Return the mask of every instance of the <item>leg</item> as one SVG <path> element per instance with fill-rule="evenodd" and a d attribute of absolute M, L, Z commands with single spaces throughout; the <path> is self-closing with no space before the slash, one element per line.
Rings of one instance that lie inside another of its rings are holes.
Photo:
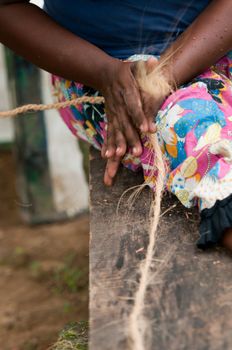
<path fill-rule="evenodd" d="M 157 122 L 160 144 L 168 162 L 170 171 L 167 180 L 167 187 L 169 191 L 176 195 L 183 205 L 187 207 L 198 205 L 200 209 L 202 218 L 200 228 L 201 235 L 198 246 L 203 248 L 219 242 L 223 237 L 223 243 L 230 247 L 230 231 L 223 236 L 225 229 L 232 226 L 232 210 L 219 203 L 230 198 L 232 191 L 231 187 L 232 177 L 232 135 L 231 131 L 232 125 L 232 97 L 230 92 L 232 87 L 231 77 L 211 68 L 192 83 L 185 87 L 178 90 L 166 100 L 157 117 Z M 145 176 L 149 181 L 150 186 L 154 186 L 155 180 L 151 181 L 149 175 L 153 169 L 145 161 L 141 163 L 144 167 Z M 217 91 L 211 89 L 217 83 Z M 230 207 L 230 201 L 226 204 Z"/>
<path fill-rule="evenodd" d="M 231 251 L 232 251 L 232 227 L 228 229 L 224 232 L 222 239 L 222 245 Z"/>

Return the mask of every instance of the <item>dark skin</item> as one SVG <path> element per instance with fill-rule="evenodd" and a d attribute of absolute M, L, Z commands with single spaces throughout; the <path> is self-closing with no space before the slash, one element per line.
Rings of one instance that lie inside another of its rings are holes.
<path fill-rule="evenodd" d="M 159 109 L 161 101 L 166 97 L 161 95 L 158 100 L 154 100 L 151 96 L 141 91 L 136 80 L 135 69 L 136 63 L 123 62 L 110 56 L 95 46 L 71 33 L 57 24 L 42 10 L 26 1 L 14 0 L 0 0 L 0 41 L 20 55 L 42 68 L 67 79 L 77 81 L 99 90 L 105 98 L 108 122 L 108 132 L 106 141 L 102 148 L 102 156 L 108 159 L 104 179 L 105 184 L 111 186 L 121 160 L 129 147 L 135 156 L 141 155 L 142 147 L 139 136 L 141 132 L 155 132 L 153 117 Z M 214 0 L 198 17 L 192 24 L 168 49 L 161 57 L 159 63 L 152 60 L 147 62 L 147 71 L 157 64 L 162 64 L 164 74 L 171 85 L 175 88 L 192 79 L 214 63 L 232 48 L 232 0 Z M 232 249 L 232 234 L 226 234 L 226 245 Z"/>

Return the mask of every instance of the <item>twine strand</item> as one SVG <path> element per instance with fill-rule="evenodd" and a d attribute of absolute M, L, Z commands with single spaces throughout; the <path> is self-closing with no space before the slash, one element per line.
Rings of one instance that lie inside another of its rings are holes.
<path fill-rule="evenodd" d="M 152 332 L 151 324 L 145 315 L 145 304 L 147 289 L 150 283 L 152 272 L 152 263 L 157 243 L 158 227 L 161 210 L 161 204 L 166 175 L 166 165 L 158 139 L 157 133 L 148 135 L 148 138 L 152 146 L 154 153 L 153 176 L 156 170 L 156 180 L 154 198 L 151 207 L 151 221 L 148 234 L 149 234 L 149 238 L 147 250 L 144 260 L 140 263 L 140 280 L 135 295 L 134 304 L 129 317 L 128 332 L 128 337 L 130 348 L 132 350 L 146 350 L 150 349 L 150 344 L 149 344 Z M 147 74 L 145 65 L 141 61 L 138 67 L 137 78 L 140 88 L 158 100 L 167 96 L 172 92 L 172 88 L 164 76 L 162 72 L 161 66 L 157 66 L 152 72 Z"/>
<path fill-rule="evenodd" d="M 131 349 L 136 350 L 146 350 L 147 346 L 146 341 L 150 339 L 146 336 L 150 333 L 149 324 L 144 314 L 145 298 L 150 279 L 151 269 L 157 238 L 157 229 L 158 227 L 161 209 L 162 194 L 163 192 L 166 173 L 165 163 L 164 163 L 161 149 L 158 142 L 157 133 L 149 136 L 150 141 L 155 151 L 155 162 L 154 166 L 157 170 L 157 174 L 155 192 L 151 210 L 151 222 L 149 230 L 149 241 L 145 258 L 140 265 L 140 280 L 137 291 L 136 290 L 134 305 L 129 320 L 129 338 Z"/>
<path fill-rule="evenodd" d="M 100 96 L 84 96 L 65 101 L 47 104 L 29 104 L 18 107 L 17 108 L 6 111 L 1 111 L 0 114 L 0 118 L 14 117 L 20 114 L 24 114 L 30 112 L 42 111 L 54 109 L 58 109 L 57 110 L 68 107 L 78 105 L 85 103 L 96 104 L 100 104 L 104 103 L 104 97 Z"/>

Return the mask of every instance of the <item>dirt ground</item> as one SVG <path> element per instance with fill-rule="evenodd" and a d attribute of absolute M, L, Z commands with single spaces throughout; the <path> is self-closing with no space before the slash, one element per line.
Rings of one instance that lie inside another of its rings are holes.
<path fill-rule="evenodd" d="M 0 350 L 46 350 L 57 338 L 58 333 L 68 322 L 88 319 L 88 236 L 89 229 L 88 224 L 88 216 L 86 215 L 67 223 L 38 226 L 32 228 L 24 225 L 21 221 L 18 213 L 17 200 L 14 187 L 14 166 L 10 152 L 0 152 L 0 159 Z"/>

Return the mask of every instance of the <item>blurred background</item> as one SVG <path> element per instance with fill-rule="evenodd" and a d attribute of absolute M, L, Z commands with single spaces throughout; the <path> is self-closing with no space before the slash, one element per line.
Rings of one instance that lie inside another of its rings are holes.
<path fill-rule="evenodd" d="M 88 147 L 76 141 L 55 110 L 44 113 L 31 113 L 17 118 L 0 120 L 0 319 L 0 338 L 1 350 L 45 350 L 57 341 L 59 332 L 70 322 L 88 321 L 88 237 L 89 232 L 88 219 L 88 187 L 87 183 L 88 173 Z M 47 103 L 53 100 L 49 74 L 38 69 L 2 46 L 0 46 L 0 110 L 5 110 L 27 103 Z M 33 1 L 41 6 L 43 1 Z"/>

